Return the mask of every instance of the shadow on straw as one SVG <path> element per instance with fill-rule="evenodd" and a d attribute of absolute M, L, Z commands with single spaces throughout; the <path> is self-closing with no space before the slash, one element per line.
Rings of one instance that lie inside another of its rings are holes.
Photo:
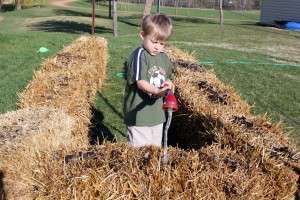
<path fill-rule="evenodd" d="M 101 144 L 105 141 L 114 142 L 116 142 L 115 136 L 112 133 L 109 129 L 109 128 L 105 126 L 103 122 L 104 120 L 104 116 L 102 112 L 98 110 L 94 107 L 91 108 L 92 113 L 91 124 L 88 135 L 89 136 L 89 140 L 91 145 Z"/>
<path fill-rule="evenodd" d="M 4 178 L 4 174 L 1 170 L 0 173 L 0 200 L 6 200 L 6 194 L 5 193 L 3 180 Z"/>

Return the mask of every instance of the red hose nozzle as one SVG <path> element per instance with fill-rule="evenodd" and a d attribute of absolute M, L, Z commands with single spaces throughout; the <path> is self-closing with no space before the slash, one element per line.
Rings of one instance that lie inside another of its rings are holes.
<path fill-rule="evenodd" d="M 178 109 L 177 101 L 173 92 L 171 91 L 169 91 L 165 99 L 164 100 L 163 105 L 163 109 L 175 111 L 179 110 Z"/>

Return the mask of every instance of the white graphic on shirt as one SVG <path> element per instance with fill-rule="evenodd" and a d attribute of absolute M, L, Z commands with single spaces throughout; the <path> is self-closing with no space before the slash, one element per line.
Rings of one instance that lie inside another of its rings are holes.
<path fill-rule="evenodd" d="M 151 84 L 158 88 L 161 88 L 166 79 L 165 77 L 165 73 L 166 74 L 164 69 L 160 67 L 154 66 L 153 67 L 149 69 L 148 73 L 150 74 L 150 84 Z"/>

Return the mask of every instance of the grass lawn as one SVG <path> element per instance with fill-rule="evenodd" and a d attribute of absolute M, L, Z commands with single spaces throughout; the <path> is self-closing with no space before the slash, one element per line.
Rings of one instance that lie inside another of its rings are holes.
<path fill-rule="evenodd" d="M 300 33 L 257 26 L 255 22 L 259 17 L 258 12 L 249 11 L 244 13 L 229 11 L 225 13 L 225 25 L 222 31 L 217 23 L 217 11 L 210 10 L 188 13 L 199 18 L 193 18 L 173 17 L 174 27 L 174 33 L 169 43 L 192 53 L 201 62 L 207 63 L 205 67 L 214 69 L 219 78 L 225 82 L 234 86 L 239 94 L 251 104 L 255 106 L 253 112 L 257 114 L 267 113 L 276 121 L 280 120 L 284 121 L 288 130 L 293 130 L 293 136 L 300 144 L 300 42 Z M 17 93 L 23 90 L 32 77 L 34 70 L 38 70 L 41 62 L 48 57 L 53 55 L 80 35 L 89 33 L 90 28 L 89 9 L 82 9 L 89 5 L 84 1 L 80 1 L 71 4 L 82 7 L 79 9 L 61 9 L 50 7 L 34 8 L 18 11 L 0 13 L 0 36 L 0 113 L 16 109 Z M 140 44 L 137 34 L 139 30 L 140 15 L 127 16 L 123 13 L 118 22 L 119 38 L 112 37 L 111 20 L 107 18 L 107 12 L 97 11 L 96 31 L 97 35 L 105 37 L 109 42 L 109 49 L 110 57 L 106 84 L 98 95 L 95 103 L 96 107 L 104 116 L 101 122 L 114 135 L 120 140 L 124 139 L 125 126 L 122 122 L 122 102 L 124 87 L 124 80 L 118 77 L 117 73 L 122 72 L 122 63 L 131 51 Z M 137 12 L 140 8 L 136 5 L 119 5 L 121 9 L 125 9 Z M 47 54 L 40 54 L 36 51 L 42 46 L 51 49 Z M 162 8 L 162 12 L 175 13 L 173 8 Z M 176 11 L 184 14 L 186 9 Z M 107 5 L 102 5 L 101 9 L 107 9 Z"/>

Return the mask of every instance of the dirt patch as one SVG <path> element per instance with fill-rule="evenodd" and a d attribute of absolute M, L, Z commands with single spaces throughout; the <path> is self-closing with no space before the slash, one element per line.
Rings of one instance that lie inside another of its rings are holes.
<path fill-rule="evenodd" d="M 0 22 L 4 20 L 4 17 L 0 16 Z"/>
<path fill-rule="evenodd" d="M 51 5 L 59 7 L 73 7 L 71 6 L 67 6 L 66 4 L 77 1 L 79 0 L 50 0 L 49 3 Z"/>

